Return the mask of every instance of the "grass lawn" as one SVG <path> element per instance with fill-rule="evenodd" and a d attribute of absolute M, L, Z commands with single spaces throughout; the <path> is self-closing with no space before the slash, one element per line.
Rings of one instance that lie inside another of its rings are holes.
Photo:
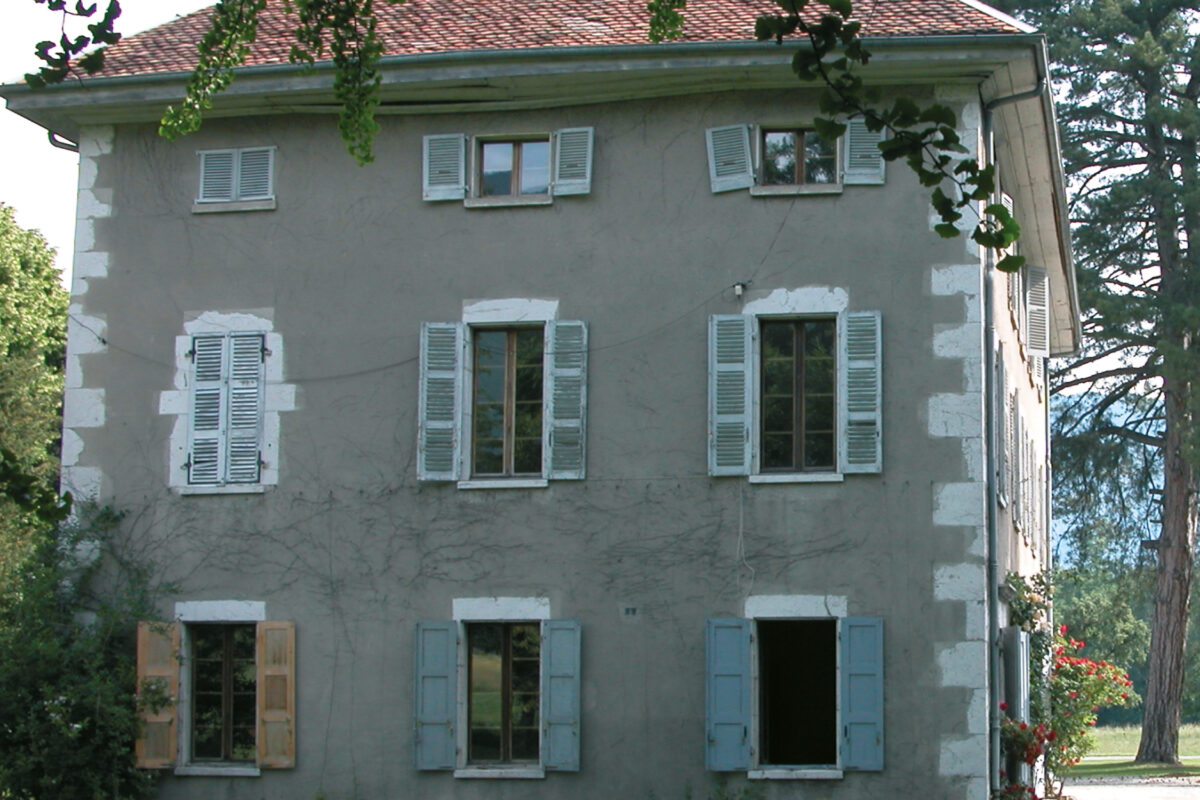
<path fill-rule="evenodd" d="M 1200 758 L 1184 758 L 1182 766 L 1144 764 L 1135 764 L 1131 759 L 1127 761 L 1085 761 L 1067 771 L 1065 776 L 1068 781 L 1075 778 L 1136 777 L 1159 777 L 1200 776 Z"/>
<path fill-rule="evenodd" d="M 1133 763 L 1140 737 L 1140 727 L 1132 726 L 1097 727 L 1093 732 L 1096 744 L 1089 757 L 1124 757 L 1119 760 L 1087 760 L 1068 771 L 1067 778 L 1137 777 L 1200 776 L 1200 725 L 1190 724 L 1181 727 L 1179 751 L 1183 762 L 1181 767 L 1165 765 L 1145 765 Z"/>
<path fill-rule="evenodd" d="M 1091 756 L 1128 756 L 1131 761 L 1136 754 L 1140 738 L 1141 729 L 1137 726 L 1107 726 L 1094 728 L 1092 732 L 1096 744 L 1089 754 Z M 1179 752 L 1181 756 L 1200 756 L 1200 724 L 1186 724 L 1180 728 Z"/>

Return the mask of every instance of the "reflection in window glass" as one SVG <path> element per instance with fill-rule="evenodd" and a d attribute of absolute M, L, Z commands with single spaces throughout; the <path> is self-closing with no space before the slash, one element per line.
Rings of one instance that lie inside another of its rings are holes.
<path fill-rule="evenodd" d="M 253 624 L 237 625 L 196 625 L 188 628 L 191 641 L 192 709 L 192 759 L 198 761 L 253 761 L 256 756 L 256 630 Z"/>
<path fill-rule="evenodd" d="M 520 144 L 521 155 L 520 194 L 544 194 L 548 192 L 550 175 L 549 141 L 533 141 Z"/>
<path fill-rule="evenodd" d="M 763 131 L 762 146 L 762 169 L 760 180 L 762 185 L 832 184 L 837 182 L 836 144 L 823 140 L 813 131 L 804 130 L 772 131 Z"/>
<path fill-rule="evenodd" d="M 536 762 L 539 758 L 540 632 L 538 623 L 472 623 L 467 626 L 469 655 L 468 674 L 468 760 L 472 763 Z"/>
<path fill-rule="evenodd" d="M 550 169 L 550 142 L 546 140 L 510 142 L 487 141 L 480 145 L 480 169 L 479 196 L 495 196 L 545 194 L 549 193 Z"/>
<path fill-rule="evenodd" d="M 836 321 L 831 319 L 766 321 L 760 325 L 762 382 L 761 387 L 761 467 L 763 471 L 795 472 L 808 470 L 821 471 L 834 469 L 836 462 L 836 418 L 835 363 Z"/>
<path fill-rule="evenodd" d="M 474 329 L 474 392 L 472 422 L 472 474 L 479 476 L 541 475 L 542 470 L 543 364 L 543 328 L 521 328 L 509 330 Z"/>

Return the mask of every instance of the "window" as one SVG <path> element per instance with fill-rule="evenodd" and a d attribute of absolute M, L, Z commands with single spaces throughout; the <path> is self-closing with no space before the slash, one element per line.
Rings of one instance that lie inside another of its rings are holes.
<path fill-rule="evenodd" d="M 748 771 L 751 778 L 839 778 L 844 770 L 881 770 L 883 766 L 883 663 L 882 620 L 878 618 L 826 617 L 709 619 L 707 631 L 707 768 L 714 771 Z"/>
<path fill-rule="evenodd" d="M 773 314 L 714 315 L 709 322 L 709 470 L 711 475 L 750 475 L 755 482 L 836 479 L 843 473 L 872 473 L 882 471 L 881 326 L 879 312 L 842 312 L 809 316 Z"/>
<path fill-rule="evenodd" d="M 152 769 L 174 768 L 177 775 L 256 775 L 260 769 L 289 768 L 295 765 L 294 695 L 295 636 L 292 622 L 264 620 L 264 604 L 241 601 L 177 603 L 177 621 L 168 623 L 138 623 L 137 680 L 140 694 L 168 699 L 159 708 L 144 710 L 142 735 L 136 742 L 138 767 Z"/>
<path fill-rule="evenodd" d="M 543 348 L 543 328 L 504 330 L 477 330 L 473 336 L 474 352 L 472 425 L 472 471 L 475 476 L 494 476 L 542 475 Z"/>
<path fill-rule="evenodd" d="M 549 604 L 540 598 L 471 598 L 455 601 L 455 621 L 418 623 L 416 634 L 415 716 L 415 761 L 420 770 L 453 770 L 458 778 L 541 778 L 547 770 L 578 771 L 580 763 L 580 627 L 577 621 L 548 618 Z"/>
<path fill-rule="evenodd" d="M 199 212 L 209 211 L 252 210 L 271 209 L 275 207 L 273 173 L 275 147 L 253 147 L 200 151 L 200 177 L 198 195 L 193 210 Z"/>
<path fill-rule="evenodd" d="M 842 185 L 883 184 L 885 179 L 885 163 L 877 146 L 882 139 L 880 132 L 870 132 L 860 119 L 847 122 L 847 132 L 837 144 L 824 141 L 811 130 L 801 127 L 733 125 L 709 129 L 706 134 L 711 189 L 715 193 L 748 188 L 752 194 L 779 194 L 816 193 L 838 191 Z"/>
<path fill-rule="evenodd" d="M 542 135 L 516 138 L 492 137 L 470 137 L 465 134 L 442 134 L 426 136 L 423 143 L 423 199 L 427 201 L 464 200 L 469 207 L 550 203 L 554 197 L 591 193 L 593 128 L 569 128 Z"/>
<path fill-rule="evenodd" d="M 419 412 L 418 477 L 422 480 L 461 481 L 462 488 L 543 486 L 549 479 L 581 479 L 585 476 L 587 330 L 583 322 L 548 319 L 537 326 L 497 327 L 490 321 L 476 326 L 469 320 L 459 323 L 425 323 L 422 330 Z M 516 309 L 514 318 L 525 313 Z"/>

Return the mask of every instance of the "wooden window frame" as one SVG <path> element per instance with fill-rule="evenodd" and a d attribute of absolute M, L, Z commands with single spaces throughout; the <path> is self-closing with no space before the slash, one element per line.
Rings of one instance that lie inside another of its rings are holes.
<path fill-rule="evenodd" d="M 759 368 L 758 394 L 761 408 L 757 428 L 759 457 L 758 474 L 838 473 L 839 427 L 838 420 L 839 408 L 838 375 L 839 327 L 837 317 L 815 316 L 794 318 L 767 318 L 759 320 L 758 364 Z M 805 409 L 806 391 L 804 366 L 806 359 L 804 354 L 805 324 L 815 322 L 826 323 L 831 326 L 831 337 L 833 344 L 829 357 L 832 362 L 832 402 L 831 462 L 827 465 L 806 467 L 804 440 L 807 432 Z M 767 466 L 766 461 L 766 399 L 767 359 L 764 351 L 766 338 L 763 328 L 776 325 L 787 325 L 792 333 L 793 350 L 792 365 L 792 463 L 787 466 Z"/>
<path fill-rule="evenodd" d="M 546 379 L 545 328 L 519 326 L 515 327 L 493 327 L 473 328 L 471 340 L 471 410 L 470 439 L 471 445 L 470 472 L 472 479 L 539 478 L 545 474 L 545 383 Z M 480 438 L 478 424 L 479 333 L 499 333 L 506 333 L 504 371 L 501 472 L 479 472 L 477 450 Z M 516 404 L 517 336 L 523 332 L 537 332 L 540 336 L 541 396 L 538 401 L 540 408 L 539 433 L 538 437 L 539 467 L 537 471 L 525 472 L 516 471 L 515 459 L 516 441 Z"/>
<path fill-rule="evenodd" d="M 833 180 L 824 182 L 810 181 L 806 173 L 806 144 L 810 136 L 820 139 L 815 130 L 801 127 L 781 127 L 763 127 L 758 130 L 757 144 L 759 148 L 759 162 L 756 177 L 756 184 L 760 187 L 836 187 L 842 185 L 842 173 L 840 161 L 841 138 L 834 145 L 829 157 L 832 161 Z M 793 136 L 796 143 L 792 181 L 785 183 L 769 183 L 765 181 L 767 143 L 767 137 L 775 134 L 788 134 Z"/>
<path fill-rule="evenodd" d="M 547 198 L 551 196 L 554 161 L 552 136 L 525 136 L 506 138 L 477 138 L 475 146 L 474 196 L 479 199 L 489 200 L 499 198 Z M 488 145 L 509 145 L 511 149 L 511 172 L 507 193 L 485 194 L 484 151 Z M 524 164 L 524 145 L 530 143 L 545 143 L 547 149 L 546 170 L 546 191 L 523 193 L 521 189 L 522 168 Z"/>
<path fill-rule="evenodd" d="M 513 765 L 522 766 L 541 764 L 540 718 L 542 698 L 541 689 L 542 654 L 541 649 L 541 626 L 539 621 L 489 621 L 480 620 L 466 622 L 466 661 L 468 694 L 467 699 L 466 762 L 468 766 Z M 501 630 L 501 700 L 500 755 L 498 759 L 488 760 L 476 759 L 473 752 L 472 737 L 472 703 L 470 690 L 473 685 L 473 655 L 472 638 L 475 632 L 486 627 L 495 627 Z M 534 627 L 538 636 L 538 654 L 533 660 L 538 663 L 538 676 L 537 687 L 539 720 L 534 726 L 538 751 L 534 758 L 526 759 L 514 759 L 512 755 L 514 730 L 512 716 L 513 677 L 512 671 L 513 662 L 512 643 L 513 629 L 520 626 Z"/>
<path fill-rule="evenodd" d="M 254 636 L 253 658 L 256 673 L 255 688 L 255 708 L 257 708 L 257 632 L 255 623 L 227 623 L 209 624 L 190 625 L 189 648 L 191 652 L 190 689 L 192 699 L 189 763 L 196 764 L 230 763 L 235 764 L 254 764 L 256 760 L 258 730 L 256 717 L 251 728 L 254 734 L 255 754 L 248 758 L 235 758 L 233 752 L 233 733 L 235 726 L 233 715 L 234 690 L 233 677 L 236 662 L 233 637 L 236 628 L 247 628 Z M 199 693 L 197 685 L 200 671 L 197 667 L 199 662 L 195 652 L 197 634 L 201 631 L 209 632 L 220 631 L 222 640 L 221 671 L 221 756 L 199 756 L 196 751 L 197 740 L 196 729 L 197 709 Z"/>

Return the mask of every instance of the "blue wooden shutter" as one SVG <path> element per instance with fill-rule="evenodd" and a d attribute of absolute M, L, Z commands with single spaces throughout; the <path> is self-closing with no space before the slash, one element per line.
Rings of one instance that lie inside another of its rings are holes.
<path fill-rule="evenodd" d="M 735 771 L 748 769 L 750 761 L 751 691 L 751 620 L 736 618 L 716 618 L 707 620 L 706 642 L 707 672 L 706 693 L 706 769 L 713 771 Z"/>
<path fill-rule="evenodd" d="M 430 201 L 462 199 L 466 196 L 466 176 L 465 172 L 466 136 L 462 134 L 426 135 L 423 140 L 423 200 Z"/>
<path fill-rule="evenodd" d="M 456 738 L 455 734 L 457 675 L 457 624 L 452 622 L 423 622 L 417 624 L 416 634 L 414 721 L 415 766 L 421 770 L 450 770 L 456 766 Z"/>
<path fill-rule="evenodd" d="M 544 620 L 542 624 L 541 660 L 542 672 L 541 678 L 542 718 L 541 751 L 542 764 L 547 770 L 576 771 L 580 769 L 581 673 L 581 635 L 579 622 L 572 620 Z"/>
<path fill-rule="evenodd" d="M 192 394 L 189 433 L 188 483 L 193 484 L 219 484 L 223 479 L 223 459 L 226 448 L 227 404 L 226 362 L 227 338 L 223 335 L 195 336 L 192 341 Z"/>
<path fill-rule="evenodd" d="M 577 321 L 556 321 L 547 324 L 546 357 L 546 382 L 544 386 L 544 448 L 547 477 L 554 479 L 584 479 L 586 469 L 586 409 L 587 331 L 585 323 Z"/>
<path fill-rule="evenodd" d="M 552 190 L 554 195 L 573 195 L 590 193 L 594 131 L 591 127 L 558 130 L 555 134 L 555 153 L 554 174 Z"/>
<path fill-rule="evenodd" d="M 883 131 L 873 132 L 867 129 L 865 122 L 861 118 L 848 121 L 843 141 L 844 175 L 844 183 L 849 185 L 862 184 L 883 184 L 885 180 L 886 163 L 878 146 L 883 137 Z"/>
<path fill-rule="evenodd" d="M 708 406 L 709 410 L 708 451 L 709 471 L 710 475 L 747 475 L 751 468 L 751 411 L 754 392 L 752 377 L 753 371 L 753 317 L 739 315 L 715 315 L 710 317 L 709 332 Z"/>
<path fill-rule="evenodd" d="M 878 771 L 883 769 L 884 740 L 883 729 L 883 622 L 881 618 L 860 618 L 848 617 L 841 620 L 840 632 L 841 644 L 841 708 L 843 727 L 841 754 L 842 767 L 847 770 Z"/>
<path fill-rule="evenodd" d="M 839 465 L 841 471 L 847 473 L 877 473 L 882 471 L 881 319 L 879 312 L 855 312 L 845 314 L 840 348 L 844 366 L 840 370 L 842 381 L 840 396 L 842 430 Z"/>
<path fill-rule="evenodd" d="M 706 130 L 706 142 L 710 174 L 711 188 L 714 193 L 752 187 L 754 183 L 754 172 L 750 146 L 750 128 L 746 125 L 733 125 Z"/>
<path fill-rule="evenodd" d="M 265 343 L 263 334 L 231 335 L 229 342 L 230 356 L 229 379 L 229 412 L 227 440 L 227 456 L 225 480 L 231 483 L 258 483 L 260 474 L 262 425 L 264 401 L 264 353 Z"/>
<path fill-rule="evenodd" d="M 420 377 L 418 451 L 418 476 L 420 480 L 457 480 L 460 460 L 461 433 L 459 429 L 463 394 L 462 358 L 463 326 L 459 323 L 424 323 L 422 327 Z"/>

